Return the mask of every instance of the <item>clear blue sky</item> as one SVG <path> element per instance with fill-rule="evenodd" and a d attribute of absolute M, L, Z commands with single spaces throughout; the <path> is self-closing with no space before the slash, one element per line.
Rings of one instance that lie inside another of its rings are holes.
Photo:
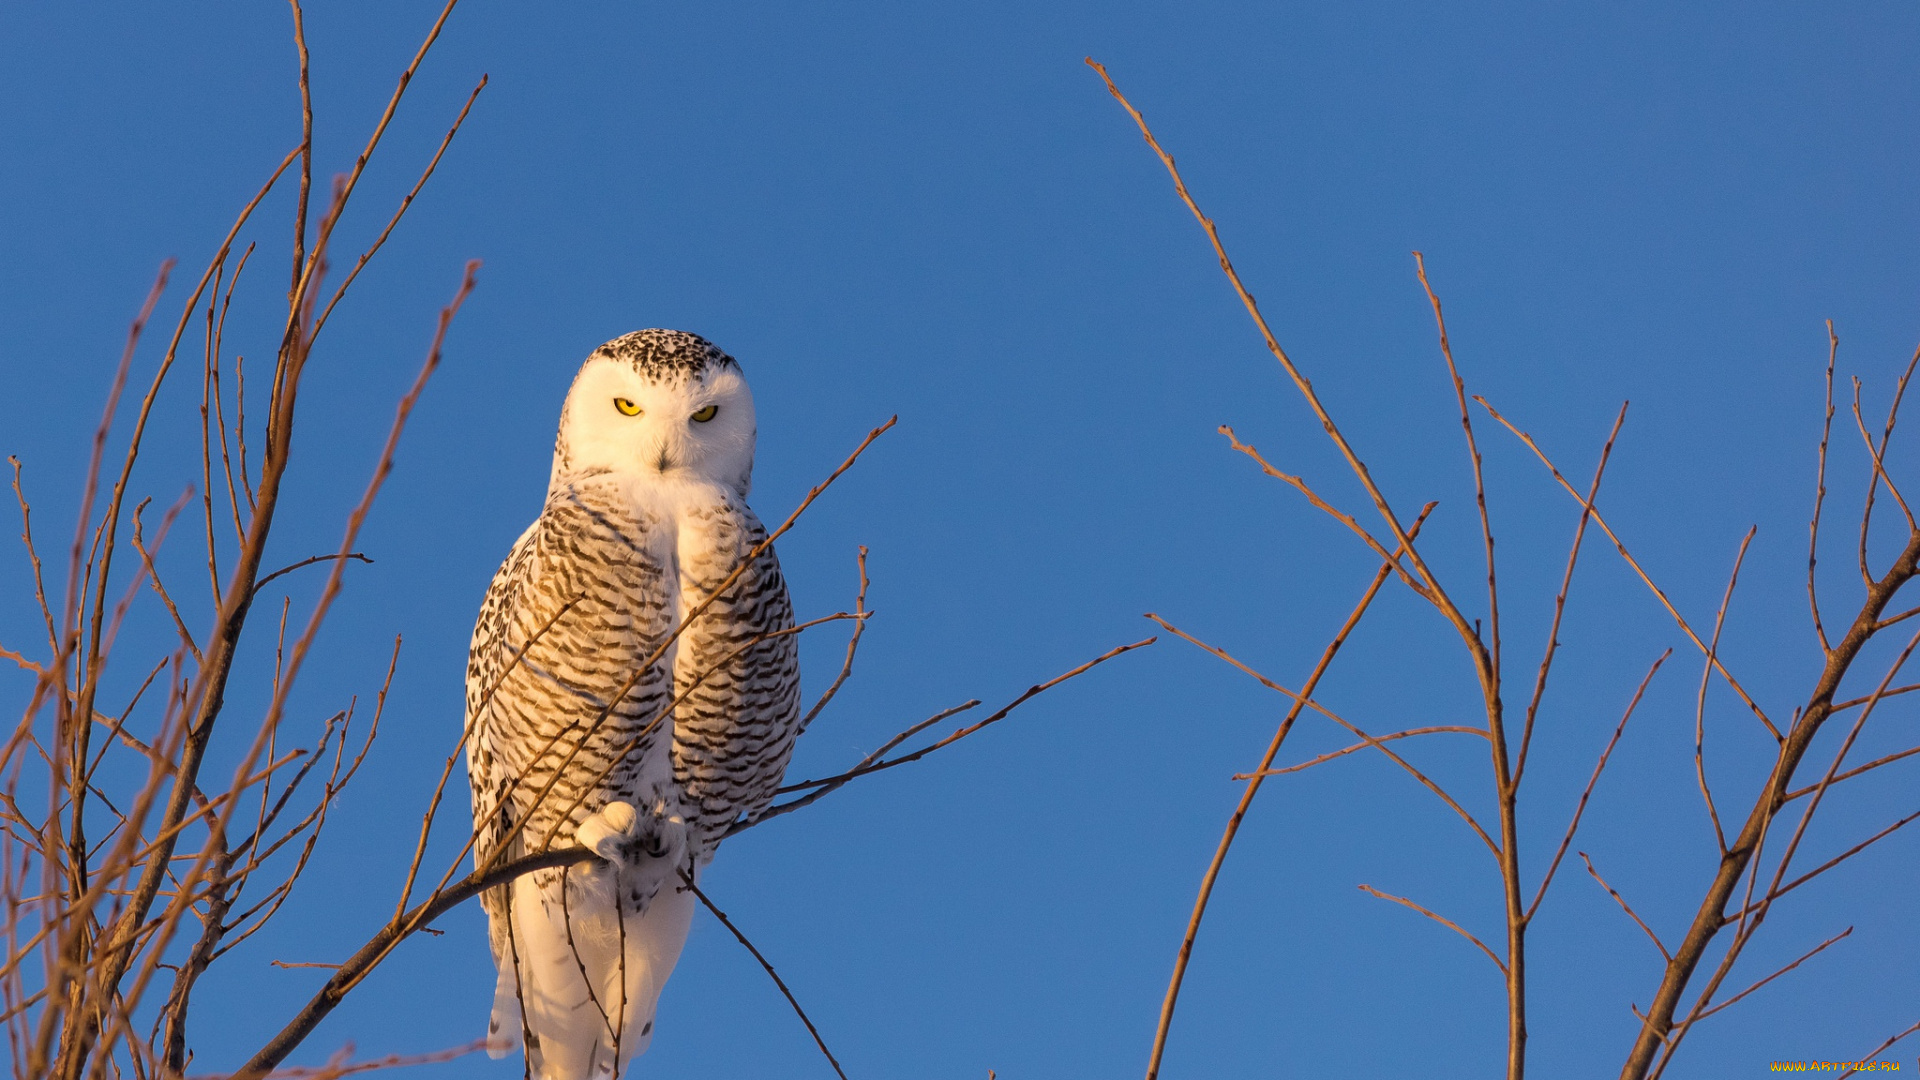
<path fill-rule="evenodd" d="M 1222 422 L 1357 512 L 1366 505 L 1254 333 L 1165 175 L 1081 57 L 1104 60 L 1176 156 L 1280 334 L 1403 506 L 1440 499 L 1428 552 L 1458 594 L 1478 604 L 1478 540 L 1456 418 L 1409 251 L 1425 251 L 1465 376 L 1584 477 L 1620 400 L 1634 401 L 1602 505 L 1689 617 L 1709 623 L 1741 534 L 1759 526 L 1723 649 L 1756 694 L 1783 716 L 1803 699 L 1817 661 L 1802 582 L 1827 318 L 1876 410 L 1918 336 L 1920 18 L 1907 4 L 1409 3 L 509 4 L 471 0 L 425 65 L 342 233 L 343 252 L 371 238 L 483 71 L 493 80 L 424 196 L 339 312 L 313 362 L 276 563 L 332 548 L 465 259 L 485 261 L 362 545 L 378 562 L 357 568 L 298 696 L 298 724 L 375 690 L 393 633 L 407 640 L 383 736 L 276 931 L 248 943 L 200 993 L 197 1067 L 233 1066 L 300 1004 L 325 974 L 267 962 L 340 960 L 389 912 L 426 794 L 458 732 L 466 635 L 486 580 L 541 501 L 557 408 L 576 363 L 598 342 L 646 325 L 696 330 L 741 358 L 761 410 L 756 506 L 776 521 L 878 421 L 902 420 L 781 547 L 803 616 L 850 603 L 855 545 L 871 546 L 875 618 L 854 682 L 803 741 L 795 776 L 850 762 L 906 723 L 976 695 L 993 703 L 1149 629 L 1150 609 L 1297 685 L 1374 564 L 1340 528 L 1224 446 Z M 1164 640 L 1040 701 L 964 746 L 856 786 L 727 845 L 710 890 L 781 968 L 854 1077 L 1127 1077 L 1140 1067 L 1199 874 L 1285 703 L 1189 645 Z M 77 468 L 126 324 L 164 256 L 195 278 L 237 209 L 299 136 L 289 18 L 283 5 L 7 4 L 0 18 L 0 451 L 20 455 L 50 537 L 70 527 Z M 1268 785 L 1231 858 L 1197 950 L 1166 1076 L 1493 1076 L 1504 1051 L 1500 983 L 1483 956 L 1443 929 L 1355 890 L 1361 881 L 1415 898 L 1494 938 L 1501 910 L 1489 859 L 1433 798 L 1386 762 L 1358 756 Z M 1588 549 L 1525 796 L 1525 863 L 1534 878 L 1644 666 L 1675 647 L 1596 795 L 1579 843 L 1664 935 L 1678 937 L 1711 871 L 1712 839 L 1691 775 L 1697 656 L 1604 544 Z M 1741 986 L 1849 924 L 1853 937 L 1700 1027 L 1673 1075 L 1747 1078 L 1777 1057 L 1851 1058 L 1917 1018 L 1916 835 L 1903 835 L 1782 904 L 1732 984 Z M 1614 1076 L 1658 974 L 1658 955 L 1576 864 L 1564 869 L 1532 935 L 1534 1075 Z M 827 1068 L 752 959 L 703 915 L 669 990 L 644 1075 L 827 1076 Z M 311 1040 L 306 1055 L 434 1051 L 481 1033 L 493 981 L 477 909 L 406 947 Z M 1474 720 L 1475 693 L 1457 646 L 1407 592 L 1392 587 L 1322 695 L 1371 730 Z M 309 14 L 320 176 L 346 169 L 437 6 L 317 3 Z M 1511 683 L 1529 684 L 1575 513 L 1512 439 L 1482 427 L 1506 589 Z M 1807 843 L 1818 861 L 1913 808 L 1911 767 L 1846 788 Z M 290 206 L 275 199 L 228 336 L 265 371 Z M 1709 765 L 1728 805 L 1749 806 L 1767 741 L 1719 685 L 1708 699 Z M 1838 429 L 1828 610 L 1857 603 L 1843 533 L 1865 481 L 1857 435 Z M 1460 741 L 1413 750 L 1477 809 L 1488 808 L 1485 753 Z M 151 452 L 135 483 L 164 504 L 198 471 L 197 449 Z M 0 559 L 0 642 L 32 640 L 22 559 Z M 189 432 L 198 389 L 181 376 L 163 402 L 166 434 Z M 1913 706 L 1888 705 L 1869 753 L 1913 740 Z M 1282 758 L 1296 762 L 1344 741 L 1309 717 Z M 842 642 L 822 635 L 804 653 L 811 688 L 831 677 Z M 149 616 L 121 648 L 165 648 L 166 626 Z M 444 1075 L 517 1076 L 517 1068 L 467 1058 Z"/>

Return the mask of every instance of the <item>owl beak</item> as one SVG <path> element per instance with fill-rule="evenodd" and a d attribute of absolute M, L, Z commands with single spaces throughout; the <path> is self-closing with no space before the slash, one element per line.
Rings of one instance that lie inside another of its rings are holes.
<path fill-rule="evenodd" d="M 655 463 L 656 470 L 662 474 L 674 467 L 674 463 L 667 447 L 663 444 L 660 448 Z"/>

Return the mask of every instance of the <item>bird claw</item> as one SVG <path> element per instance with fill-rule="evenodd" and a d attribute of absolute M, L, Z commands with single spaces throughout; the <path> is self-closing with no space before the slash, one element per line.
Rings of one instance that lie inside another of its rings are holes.
<path fill-rule="evenodd" d="M 685 846 L 686 823 L 677 815 L 666 814 L 664 805 L 654 807 L 654 812 L 643 816 L 634 806 L 626 802 L 610 801 L 578 826 L 575 833 L 576 842 L 618 867 L 626 867 L 636 854 L 658 859 L 673 856 Z"/>

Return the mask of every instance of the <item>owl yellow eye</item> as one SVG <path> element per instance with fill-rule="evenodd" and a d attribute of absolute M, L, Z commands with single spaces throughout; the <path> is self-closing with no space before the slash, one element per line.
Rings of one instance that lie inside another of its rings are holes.
<path fill-rule="evenodd" d="M 717 414 L 717 405 L 710 404 L 691 415 L 691 419 L 696 422 L 706 422 L 712 420 Z"/>
<path fill-rule="evenodd" d="M 629 416 L 639 415 L 641 411 L 640 407 L 632 401 L 623 397 L 616 397 L 613 402 L 617 410 L 624 415 Z"/>

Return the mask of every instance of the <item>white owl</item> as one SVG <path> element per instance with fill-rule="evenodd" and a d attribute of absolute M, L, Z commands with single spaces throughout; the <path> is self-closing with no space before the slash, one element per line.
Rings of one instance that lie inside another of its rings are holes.
<path fill-rule="evenodd" d="M 657 1000 L 686 940 L 695 901 L 679 874 L 699 874 L 731 821 L 764 808 L 778 785 L 798 733 L 798 670 L 794 635 L 792 615 L 787 589 L 770 546 L 741 569 L 767 532 L 746 504 L 757 432 L 752 396 L 736 361 L 697 335 L 653 328 L 626 335 L 596 349 L 580 368 L 563 406 L 545 508 L 512 549 L 490 586 L 473 634 L 467 680 L 467 746 L 478 864 L 578 842 L 604 855 L 611 865 L 535 872 L 483 896 L 498 977 L 488 1045 L 498 1058 L 524 1039 L 533 1074 L 545 1080 L 616 1076 L 650 1044 Z M 676 640 L 668 641 L 692 612 L 710 600 Z"/>

